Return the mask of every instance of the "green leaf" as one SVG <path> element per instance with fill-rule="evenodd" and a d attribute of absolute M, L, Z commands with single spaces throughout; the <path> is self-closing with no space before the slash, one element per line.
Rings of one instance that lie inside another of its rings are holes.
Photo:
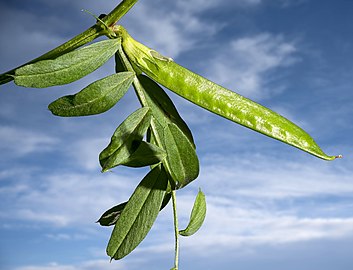
<path fill-rule="evenodd" d="M 48 107 L 51 112 L 55 115 L 66 117 L 91 115 L 103 113 L 111 108 L 125 95 L 131 84 L 135 75 L 131 72 L 124 72 L 122 73 L 114 74 L 97 81 L 91 84 L 76 94 L 62 97 L 51 103 Z"/>
<path fill-rule="evenodd" d="M 166 157 L 166 153 L 165 151 L 154 144 L 143 141 L 142 140 L 140 144 L 138 147 L 135 152 L 132 153 L 127 159 L 122 162 L 122 166 L 123 165 L 131 167 L 142 167 L 151 165 L 156 164 L 160 162 Z"/>
<path fill-rule="evenodd" d="M 180 229 L 179 234 L 183 236 L 190 236 L 197 232 L 199 230 L 203 223 L 206 215 L 206 202 L 204 193 L 200 190 L 199 191 L 195 200 L 192 211 L 190 217 L 189 223 L 186 228 L 187 229 L 181 230 Z"/>
<path fill-rule="evenodd" d="M 164 148 L 167 153 L 167 161 L 169 166 L 168 171 L 175 183 L 178 188 L 184 187 L 189 183 L 195 179 L 196 179 L 199 173 L 199 163 L 197 155 L 195 150 L 192 144 L 183 132 L 179 129 L 177 125 L 173 124 L 168 124 L 164 129 Z"/>
<path fill-rule="evenodd" d="M 115 224 L 119 218 L 121 214 L 127 203 L 128 202 L 124 202 L 109 209 L 105 212 L 102 215 L 97 222 L 98 223 L 102 226 L 111 226 Z M 169 202 L 171 198 L 171 194 L 170 193 L 166 193 L 164 197 L 160 210 L 161 212 L 164 208 Z"/>
<path fill-rule="evenodd" d="M 112 137 L 109 145 L 100 153 L 99 158 L 100 163 L 102 167 L 102 171 L 104 172 L 116 166 L 123 164 L 137 149 L 141 142 L 143 137 L 147 131 L 150 124 L 151 119 L 151 115 L 149 107 L 144 107 L 137 110 L 127 117 L 124 121 L 115 131 Z"/>
<path fill-rule="evenodd" d="M 115 53 L 115 71 L 116 73 L 128 71 L 125 67 L 123 61 L 120 56 L 119 52 L 119 48 L 117 53 Z"/>
<path fill-rule="evenodd" d="M 163 89 L 154 81 L 148 77 L 144 75 L 138 75 L 138 79 L 142 86 L 145 93 L 145 97 L 147 101 L 148 105 L 151 109 L 154 118 L 158 121 L 161 126 L 165 127 L 167 124 L 172 123 L 176 124 L 184 133 L 188 137 L 190 141 L 194 144 L 193 137 L 191 132 L 189 128 L 185 122 L 181 117 L 172 101 Z"/>
<path fill-rule="evenodd" d="M 125 207 L 116 223 L 107 247 L 107 254 L 113 259 L 117 260 L 124 257 L 137 247 L 139 243 L 143 240 L 151 228 L 160 210 L 167 186 L 168 178 L 164 171 L 158 166 L 149 172 L 136 188 Z"/>
<path fill-rule="evenodd" d="M 119 218 L 121 214 L 127 203 L 128 202 L 124 202 L 111 208 L 104 212 L 97 222 L 102 226 L 110 226 L 115 224 Z"/>
<path fill-rule="evenodd" d="M 111 39 L 98 42 L 74 51 L 67 53 L 52 60 L 44 60 L 29 64 L 15 70 L 14 80 L 17 85 L 26 87 L 43 88 L 58 85 L 68 84 L 81 78 L 89 74 L 101 66 L 110 58 L 115 54 L 121 41 L 120 39 Z"/>

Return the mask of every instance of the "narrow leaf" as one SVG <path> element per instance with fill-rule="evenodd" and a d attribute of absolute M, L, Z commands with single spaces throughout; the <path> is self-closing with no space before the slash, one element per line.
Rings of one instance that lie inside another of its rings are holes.
<path fill-rule="evenodd" d="M 102 167 L 103 172 L 108 170 L 125 162 L 132 153 L 136 151 L 138 147 L 150 124 L 151 119 L 151 115 L 150 111 L 148 107 L 143 107 L 134 112 L 123 121 L 115 131 L 112 137 L 109 145 L 100 153 L 99 158 L 100 163 Z"/>
<path fill-rule="evenodd" d="M 136 150 L 136 151 L 131 154 L 127 159 L 122 162 L 122 166 L 123 165 L 131 167 L 142 167 L 151 165 L 156 164 L 160 162 L 166 157 L 166 153 L 165 151 L 154 144 L 142 141 Z"/>
<path fill-rule="evenodd" d="M 190 236 L 197 232 L 199 230 L 203 223 L 206 215 L 206 201 L 204 193 L 200 190 L 199 191 L 195 200 L 192 211 L 190 217 L 189 223 L 186 228 L 186 229 L 179 231 L 179 234 L 183 236 Z"/>
<path fill-rule="evenodd" d="M 156 167 L 149 172 L 137 187 L 129 200 L 116 223 L 107 247 L 107 253 L 113 260 L 113 258 L 117 260 L 124 257 L 137 247 L 139 243 L 143 240 L 151 228 L 158 214 L 161 207 L 167 185 L 167 176 L 163 170 L 159 167 Z"/>
<path fill-rule="evenodd" d="M 138 79 L 142 86 L 145 93 L 145 97 L 147 101 L 148 105 L 151 109 L 154 118 L 159 122 L 161 126 L 165 127 L 167 124 L 172 123 L 176 124 L 184 133 L 194 145 L 192 133 L 187 125 L 178 112 L 175 106 L 172 101 L 163 89 L 154 81 L 148 77 L 144 75 L 138 75 Z"/>
<path fill-rule="evenodd" d="M 127 203 L 128 202 L 124 202 L 109 209 L 105 212 L 102 215 L 97 222 L 98 223 L 102 226 L 111 226 L 115 224 L 119 218 L 121 214 Z M 163 210 L 166 205 L 168 205 L 169 202 L 171 198 L 171 194 L 170 193 L 166 193 L 164 197 L 160 210 L 161 211 Z"/>
<path fill-rule="evenodd" d="M 120 216 L 127 203 L 128 202 L 124 202 L 111 208 L 104 212 L 97 222 L 102 226 L 110 226 L 115 224 Z"/>
<path fill-rule="evenodd" d="M 199 173 L 199 163 L 197 155 L 195 150 L 193 146 L 189 140 L 183 132 L 174 124 L 168 124 L 164 131 L 164 148 L 167 153 L 167 157 L 166 159 L 170 167 L 168 171 L 169 172 L 177 187 L 180 188 L 185 186 L 193 180 L 196 179 Z"/>
<path fill-rule="evenodd" d="M 91 84 L 76 94 L 62 97 L 51 103 L 48 107 L 51 112 L 55 115 L 66 117 L 92 115 L 102 113 L 110 109 L 125 95 L 131 84 L 135 75 L 131 72 L 124 72 L 122 73 L 114 74 L 97 81 Z"/>
<path fill-rule="evenodd" d="M 115 54 L 121 41 L 120 39 L 111 39 L 98 42 L 74 51 L 67 53 L 52 60 L 42 60 L 16 69 L 14 79 L 17 85 L 26 87 L 43 88 L 58 85 L 68 84 L 81 78 L 89 74 L 101 66 L 110 58 Z"/>

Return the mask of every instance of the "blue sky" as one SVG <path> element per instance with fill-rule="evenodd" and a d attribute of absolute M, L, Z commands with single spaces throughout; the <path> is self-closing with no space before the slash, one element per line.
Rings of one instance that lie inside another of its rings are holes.
<path fill-rule="evenodd" d="M 192 70 L 279 112 L 307 130 L 327 154 L 342 154 L 345 158 L 331 162 L 321 160 L 213 115 L 170 93 L 181 114 L 193 131 L 201 164 L 200 178 L 178 193 L 178 202 L 181 227 L 185 226 L 197 191 L 200 186 L 206 195 L 208 208 L 205 224 L 196 235 L 181 241 L 180 269 L 303 270 L 351 269 L 353 262 L 353 168 L 352 164 L 353 108 L 353 34 L 353 1 L 279 0 L 141 0 L 121 22 L 133 37 Z M 146 172 L 142 169 L 115 168 L 112 173 L 100 174 L 98 155 L 108 142 L 117 125 L 139 106 L 132 90 L 113 109 L 102 115 L 67 119 L 52 116 L 46 107 L 50 102 L 63 95 L 77 92 L 92 81 L 112 73 L 114 63 L 110 61 L 96 72 L 70 85 L 45 89 L 29 89 L 18 87 L 12 83 L 0 86 L 0 269 L 16 270 L 171 269 L 173 262 L 173 243 L 172 212 L 170 206 L 161 212 L 150 233 L 138 249 L 122 260 L 110 263 L 104 251 L 112 229 L 99 227 L 95 222 L 106 209 L 127 199 Z M 80 11 L 83 7 L 96 14 L 109 12 L 119 1 L 92 1 L 0 0 L 0 7 L 0 69 L 4 72 L 53 48 L 92 25 L 94 18 Z"/>

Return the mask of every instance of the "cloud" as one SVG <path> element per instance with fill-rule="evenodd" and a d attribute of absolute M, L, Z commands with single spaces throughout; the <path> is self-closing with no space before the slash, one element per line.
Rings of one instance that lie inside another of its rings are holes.
<path fill-rule="evenodd" d="M 83 262 L 76 264 L 69 265 L 61 264 L 54 262 L 51 263 L 46 265 L 28 266 L 18 267 L 13 270 L 90 270 L 105 269 L 118 270 L 123 269 L 127 269 L 127 267 L 126 263 L 122 262 L 118 264 L 111 263 L 111 264 L 106 260 L 88 260 L 90 261 Z"/>
<path fill-rule="evenodd" d="M 1 51 L 0 55 L 2 60 L 1 73 L 13 68 L 18 65 L 22 64 L 26 61 L 30 60 L 64 42 L 66 40 L 58 34 L 58 30 L 64 28 L 68 23 L 53 16 L 46 16 L 44 24 L 42 20 L 38 20 L 38 15 L 25 9 L 15 9 L 5 4 L 1 7 L 0 28 L 2 35 L 9 37 L 10 38 L 2 39 L 0 46 Z M 19 20 L 15 20 L 12 18 L 22 18 Z M 40 15 L 43 19 L 45 13 Z M 56 28 L 56 32 L 52 30 Z"/>
<path fill-rule="evenodd" d="M 206 28 L 204 19 L 195 14 L 195 10 L 180 4 L 176 4 L 176 6 L 162 5 L 157 2 L 137 4 L 133 10 L 133 17 L 129 17 L 126 23 L 126 27 L 132 36 L 141 42 L 165 55 L 176 59 L 182 52 L 185 52 L 191 49 L 195 43 L 205 37 L 213 35 L 221 26 L 219 23 L 208 23 Z M 200 6 L 201 9 L 208 7 L 206 6 Z"/>
<path fill-rule="evenodd" d="M 190 2 L 191 1 L 185 0 L 181 0 L 176 2 L 176 4 L 182 11 L 183 12 L 187 12 L 185 11 L 191 12 L 195 14 L 203 12 L 210 9 L 220 8 L 218 9 L 226 8 L 229 6 L 236 6 L 237 8 L 252 7 L 256 6 L 261 3 L 262 3 L 262 0 L 244 0 L 222 1 L 222 2 L 215 0 L 198 0 Z"/>
<path fill-rule="evenodd" d="M 97 174 L 79 173 L 67 173 L 60 171 L 49 173 L 43 173 L 37 172 L 24 178 L 19 178 L 14 175 L 11 177 L 16 179 L 16 184 L 11 188 L 4 187 L 0 189 L 4 201 L 14 201 L 11 205 L 2 212 L 1 216 L 7 216 L 8 222 L 16 222 L 16 220 L 24 220 L 45 226 L 62 227 L 75 226 L 82 224 L 88 227 L 92 225 L 96 226 L 94 223 L 105 210 L 128 199 L 133 191 L 135 185 L 141 180 L 143 176 L 142 172 L 135 172 L 135 174 L 122 174 L 118 172 L 101 174 L 99 171 Z"/>
<path fill-rule="evenodd" d="M 99 154 L 107 145 L 107 138 L 84 138 L 79 140 L 76 142 L 72 142 L 66 151 L 65 151 L 69 159 L 73 159 L 78 166 L 83 169 L 92 171 L 96 171 L 96 172 L 101 170 L 99 163 L 99 157 L 98 159 Z"/>
<path fill-rule="evenodd" d="M 16 158 L 36 152 L 43 152 L 52 150 L 57 144 L 59 140 L 58 139 L 39 132 L 36 132 L 16 127 L 6 126 L 0 126 L 0 140 L 1 142 L 0 147 L 0 151 L 7 154 L 7 158 L 12 157 L 16 157 Z"/>
<path fill-rule="evenodd" d="M 333 196 L 338 196 L 353 193 L 353 182 L 351 179 L 351 170 L 339 170 L 333 163 L 328 164 L 320 160 L 313 160 L 309 155 L 305 161 L 301 162 L 297 160 L 294 161 L 277 159 L 275 153 L 272 157 L 268 155 L 253 153 L 251 149 L 249 152 L 243 152 L 241 158 L 237 154 L 225 156 L 220 154 L 210 154 L 203 159 L 204 163 L 204 168 L 200 175 L 203 181 L 212 192 L 221 194 L 225 188 L 228 194 L 234 197 L 245 196 L 262 199 L 279 199 L 316 196 L 324 195 Z M 218 181 L 224 181 L 221 179 L 228 179 L 223 182 L 223 186 L 219 186 Z"/>
<path fill-rule="evenodd" d="M 217 55 L 212 60 L 212 64 L 207 65 L 207 72 L 214 81 L 248 97 L 259 99 L 266 98 L 281 90 L 281 88 L 269 89 L 268 85 L 271 81 L 272 73 L 281 67 L 287 67 L 293 65 L 298 59 L 295 54 L 297 50 L 294 42 L 288 41 L 281 35 L 277 35 L 269 33 L 261 33 L 256 35 L 243 37 L 230 41 L 228 44 L 224 44 L 224 48 L 217 51 Z"/>

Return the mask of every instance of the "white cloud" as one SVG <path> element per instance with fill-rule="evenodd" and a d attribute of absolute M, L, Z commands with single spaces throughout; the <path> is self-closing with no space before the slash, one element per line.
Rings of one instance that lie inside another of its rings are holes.
<path fill-rule="evenodd" d="M 47 17 L 45 24 L 41 22 L 35 14 L 25 10 L 15 9 L 6 6 L 6 4 L 1 7 L 1 16 L 0 20 L 1 24 L 0 29 L 3 36 L 6 36 L 10 38 L 3 39 L 0 44 L 2 64 L 1 69 L 1 73 L 20 65 L 57 46 L 65 41 L 62 37 L 58 36 L 57 32 L 52 30 L 61 27 L 67 23 L 52 17 Z M 13 18 L 21 18 L 21 20 L 13 20 Z"/>
<path fill-rule="evenodd" d="M 228 250 L 237 249 L 241 250 L 263 245 L 270 246 L 281 244 L 289 244 L 297 242 L 344 238 L 353 236 L 353 218 L 299 218 L 294 216 L 270 214 L 266 214 L 262 211 L 256 211 L 248 209 L 227 209 L 208 204 L 208 216 L 203 229 L 194 237 L 193 241 L 187 241 L 183 242 L 183 248 L 189 249 L 202 254 L 206 249 L 211 256 L 212 247 L 218 246 L 215 252 L 221 250 Z"/>
<path fill-rule="evenodd" d="M 76 142 L 72 142 L 66 151 L 68 158 L 74 159 L 77 166 L 86 170 L 97 171 L 101 170 L 99 163 L 99 159 L 98 157 L 100 152 L 108 145 L 109 141 L 105 138 L 84 138 L 79 140 Z"/>
<path fill-rule="evenodd" d="M 302 162 L 298 161 L 286 161 L 276 159 L 275 155 L 272 157 L 268 155 L 244 152 L 240 158 L 237 154 L 224 156 L 222 155 L 210 155 L 204 159 L 205 164 L 201 173 L 201 178 L 204 184 L 214 193 L 222 194 L 225 188 L 227 190 L 227 194 L 232 197 L 244 196 L 261 199 L 279 199 L 316 196 L 325 195 L 332 196 L 336 196 L 353 193 L 353 182 L 351 179 L 351 170 L 342 170 L 335 166 L 335 164 L 320 160 L 314 160 L 309 157 Z M 222 186 L 219 185 L 219 181 L 222 181 Z"/>
<path fill-rule="evenodd" d="M 180 7 L 183 12 L 191 12 L 196 14 L 215 7 L 220 8 L 227 8 L 228 6 L 245 7 L 250 7 L 255 6 L 261 3 L 263 1 L 261 0 L 237 0 L 229 1 L 207 0 L 200 0 L 192 1 L 184 0 L 180 0 L 176 2 L 176 6 Z"/>
<path fill-rule="evenodd" d="M 0 147 L 0 151 L 7 154 L 8 157 L 14 156 L 17 157 L 27 155 L 34 152 L 38 152 L 49 151 L 58 143 L 58 139 L 49 136 L 45 134 L 24 129 L 16 127 L 6 126 L 0 126 L 0 140 L 1 142 Z"/>
<path fill-rule="evenodd" d="M 76 264 L 69 265 L 61 264 L 55 262 L 47 264 L 48 265 L 26 266 L 20 267 L 13 269 L 16 270 L 89 270 L 106 269 L 113 270 L 128 269 L 128 266 L 123 262 L 119 262 L 119 264 L 113 263 L 109 263 L 109 261 L 107 260 L 88 260 L 90 261 L 83 262 Z"/>
<path fill-rule="evenodd" d="M 147 3 L 143 2 L 135 6 L 132 15 L 128 20 L 126 24 L 128 30 L 133 37 L 150 47 L 154 48 L 162 54 L 175 58 L 181 53 L 189 50 L 199 40 L 203 37 L 211 35 L 221 27 L 221 25 L 214 23 L 208 23 L 206 28 L 202 19 L 195 15 L 194 10 L 183 6 L 169 7 L 169 11 L 158 3 Z"/>
<path fill-rule="evenodd" d="M 283 36 L 269 33 L 261 33 L 256 35 L 239 38 L 232 41 L 228 44 L 222 45 L 225 47 L 217 51 L 217 55 L 212 60 L 212 64 L 207 65 L 207 72 L 214 81 L 248 97 L 260 99 L 264 98 L 281 90 L 281 88 L 275 89 L 269 89 L 266 84 L 271 81 L 271 73 L 282 67 L 286 67 L 291 65 L 297 61 L 295 54 L 297 50 L 294 43 L 286 40 Z"/>
<path fill-rule="evenodd" d="M 123 175 L 118 173 L 92 174 L 67 173 L 59 172 L 50 174 L 27 176 L 27 179 L 16 178 L 17 184 L 12 188 L 8 189 L 4 188 L 0 190 L 3 197 L 14 202 L 1 215 L 6 216 L 11 220 L 24 220 L 38 224 L 48 225 L 58 227 L 77 226 L 79 223 L 90 227 L 100 216 L 107 209 L 128 199 L 133 191 L 134 187 L 142 179 L 143 175 L 138 173 L 131 175 Z"/>

